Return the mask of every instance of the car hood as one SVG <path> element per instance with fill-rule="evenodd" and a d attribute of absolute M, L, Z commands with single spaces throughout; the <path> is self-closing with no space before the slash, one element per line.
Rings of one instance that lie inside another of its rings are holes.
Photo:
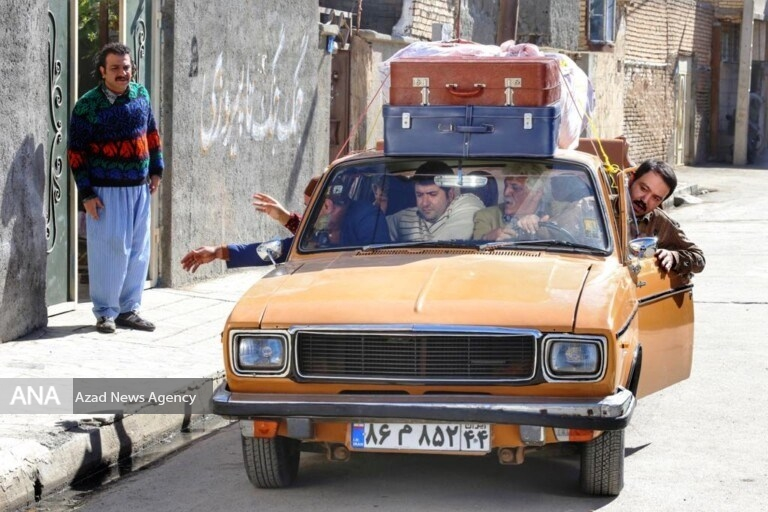
<path fill-rule="evenodd" d="M 592 262 L 587 259 L 534 253 L 521 253 L 516 255 L 450 255 L 429 257 L 408 255 L 368 256 L 343 255 L 332 259 L 312 260 L 301 264 L 289 263 L 264 277 L 245 293 L 230 315 L 230 327 L 286 328 L 295 325 L 332 324 L 438 324 L 535 327 L 544 330 L 572 330 L 578 300 Z"/>

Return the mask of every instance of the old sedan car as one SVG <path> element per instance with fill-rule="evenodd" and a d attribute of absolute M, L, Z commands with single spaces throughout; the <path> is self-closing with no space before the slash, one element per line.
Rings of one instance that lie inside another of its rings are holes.
<path fill-rule="evenodd" d="M 654 260 L 655 239 L 631 239 L 634 220 L 624 173 L 608 174 L 594 156 L 571 150 L 557 150 L 552 157 L 456 158 L 395 157 L 372 151 L 337 160 L 323 175 L 286 259 L 245 293 L 232 312 L 221 335 L 227 379 L 214 395 L 214 412 L 240 421 L 246 474 L 260 488 L 286 487 L 296 480 L 301 450 L 323 448 L 330 460 L 345 460 L 359 452 L 397 452 L 495 456 L 501 464 L 522 464 L 527 452 L 558 442 L 581 448 L 581 489 L 593 495 L 618 495 L 624 479 L 624 433 L 638 398 L 689 377 L 693 343 L 692 286 L 686 277 L 662 272 Z M 265 258 L 279 256 L 280 243 L 264 243 L 259 249 Z"/>

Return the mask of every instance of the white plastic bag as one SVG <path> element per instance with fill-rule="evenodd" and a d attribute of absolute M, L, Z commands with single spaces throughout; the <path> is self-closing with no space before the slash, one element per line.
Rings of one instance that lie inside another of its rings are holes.
<path fill-rule="evenodd" d="M 586 126 L 595 109 L 595 98 L 594 89 L 589 78 L 570 57 L 557 53 L 548 53 L 544 55 L 557 58 L 560 64 L 561 78 L 561 121 L 558 138 L 558 147 L 565 149 L 573 149 L 577 147 L 580 135 Z"/>

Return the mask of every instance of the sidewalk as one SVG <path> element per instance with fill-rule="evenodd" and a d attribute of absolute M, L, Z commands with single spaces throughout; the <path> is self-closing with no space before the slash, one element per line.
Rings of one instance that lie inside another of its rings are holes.
<path fill-rule="evenodd" d="M 19 340 L 0 344 L 0 377 L 5 378 L 104 378 L 108 377 L 149 378 L 220 379 L 223 375 L 223 367 L 220 336 L 226 318 L 241 295 L 270 268 L 230 273 L 224 277 L 203 282 L 185 289 L 154 288 L 145 291 L 142 310 L 158 327 L 153 333 L 119 329 L 116 334 L 101 334 L 94 330 L 95 321 L 88 303 L 79 304 L 76 310 L 50 317 L 47 326 Z M 35 506 L 35 498 L 53 493 L 79 479 L 129 456 L 170 433 L 179 432 L 188 424 L 189 418 L 182 415 L 129 415 L 116 423 L 113 415 L 6 415 L 0 415 L 0 512 Z M 226 421 L 215 416 L 197 418 L 208 423 L 208 428 L 227 425 Z"/>

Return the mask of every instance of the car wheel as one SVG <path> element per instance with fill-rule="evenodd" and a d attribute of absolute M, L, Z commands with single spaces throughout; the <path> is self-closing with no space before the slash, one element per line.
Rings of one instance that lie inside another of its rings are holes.
<path fill-rule="evenodd" d="M 604 496 L 617 496 L 623 487 L 625 430 L 605 431 L 598 437 L 583 445 L 581 455 L 581 488 L 583 492 L 593 495 Z"/>
<path fill-rule="evenodd" d="M 298 473 L 300 454 L 300 441 L 281 436 L 269 439 L 242 437 L 242 444 L 244 463 L 247 475 L 252 484 L 259 488 L 281 488 L 291 486 Z"/>

